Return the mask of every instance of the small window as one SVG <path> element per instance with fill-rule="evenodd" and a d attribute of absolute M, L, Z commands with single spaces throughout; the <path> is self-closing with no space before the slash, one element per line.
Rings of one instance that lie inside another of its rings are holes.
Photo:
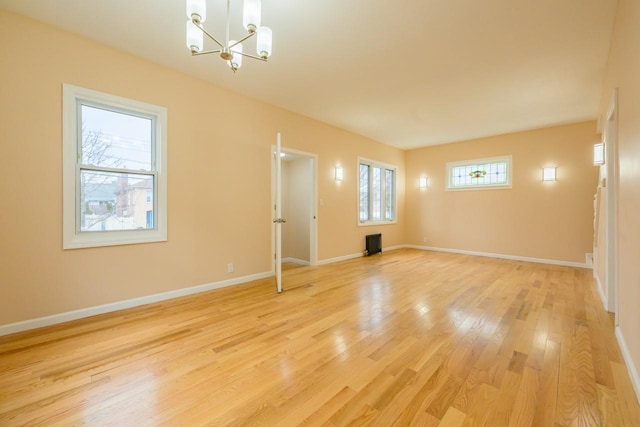
<path fill-rule="evenodd" d="M 447 190 L 461 190 L 476 189 L 499 188 L 511 188 L 511 179 L 512 165 L 511 156 L 504 156 L 495 158 L 479 159 L 447 163 Z"/>
<path fill-rule="evenodd" d="M 63 135 L 63 200 L 63 249 L 162 241 L 166 239 L 166 109 L 156 106 L 69 85 L 63 85 L 63 92 Z"/>
<path fill-rule="evenodd" d="M 379 163 L 361 158 L 359 161 L 359 224 L 363 225 L 394 222 L 396 221 L 396 166 Z"/>

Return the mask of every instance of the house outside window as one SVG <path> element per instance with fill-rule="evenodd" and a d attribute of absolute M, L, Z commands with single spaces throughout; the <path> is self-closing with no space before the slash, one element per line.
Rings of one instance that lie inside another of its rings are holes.
<path fill-rule="evenodd" d="M 359 173 L 358 186 L 359 191 L 358 206 L 358 225 L 371 225 L 385 223 L 396 223 L 396 166 L 370 160 L 369 159 L 359 158 L 358 169 Z"/>
<path fill-rule="evenodd" d="M 70 85 L 63 85 L 63 249 L 86 247 L 166 241 L 166 109 L 161 107 Z"/>

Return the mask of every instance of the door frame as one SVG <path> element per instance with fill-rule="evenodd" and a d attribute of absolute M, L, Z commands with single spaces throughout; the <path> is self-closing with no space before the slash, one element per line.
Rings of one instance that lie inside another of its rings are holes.
<path fill-rule="evenodd" d="M 606 178 L 606 274 L 607 300 L 607 310 L 615 313 L 615 325 L 618 325 L 619 312 L 617 275 L 618 271 L 617 256 L 617 228 L 618 173 L 617 121 L 618 111 L 618 89 L 614 88 L 611 95 L 608 109 L 606 113 L 604 131 Z"/>
<path fill-rule="evenodd" d="M 281 152 L 287 154 L 292 154 L 309 159 L 311 163 L 312 172 L 311 199 L 311 212 L 309 236 L 310 247 L 309 254 L 310 257 L 309 262 L 310 266 L 316 266 L 318 261 L 318 166 L 318 154 L 281 146 Z M 276 185 L 276 164 L 274 156 L 276 149 L 276 145 L 271 145 L 270 157 L 271 161 L 271 210 L 272 218 L 275 209 Z M 272 273 L 275 273 L 275 261 L 276 257 L 275 250 L 275 226 L 271 226 L 271 245 Z"/>

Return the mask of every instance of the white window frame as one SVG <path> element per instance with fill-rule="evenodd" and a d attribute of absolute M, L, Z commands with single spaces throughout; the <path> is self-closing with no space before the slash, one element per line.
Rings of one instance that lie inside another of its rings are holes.
<path fill-rule="evenodd" d="M 511 155 L 496 157 L 475 159 L 452 162 L 446 162 L 446 191 L 460 191 L 479 190 L 502 189 L 512 189 L 512 174 L 513 172 L 512 159 Z M 452 176 L 452 170 L 454 167 L 469 166 L 481 164 L 496 163 L 501 163 L 506 161 L 507 165 L 507 183 L 459 186 L 454 186 Z"/>
<path fill-rule="evenodd" d="M 389 224 L 393 224 L 397 223 L 397 191 L 398 185 L 397 166 L 390 164 L 361 157 L 358 157 L 357 170 L 358 177 L 357 188 L 357 222 L 358 226 L 369 226 Z M 372 218 L 373 214 L 373 203 L 371 195 L 371 189 L 373 182 L 373 167 L 379 167 L 383 169 L 381 203 L 381 211 L 383 215 L 386 210 L 386 189 L 384 184 L 385 180 L 385 170 L 392 170 L 394 174 L 393 214 L 393 218 L 391 219 L 374 220 L 370 219 L 363 221 L 360 218 L 360 164 L 365 164 L 369 166 L 369 218 Z"/>
<path fill-rule="evenodd" d="M 166 108 L 63 83 L 63 245 L 63 249 L 70 249 L 143 243 L 167 241 L 167 112 Z M 155 125 L 153 130 L 155 138 L 152 142 L 152 168 L 155 178 L 154 207 L 154 229 L 115 231 L 80 231 L 80 165 L 78 145 L 81 132 L 81 123 L 79 123 L 79 106 L 81 102 L 103 105 L 116 110 L 123 110 L 152 117 Z"/>

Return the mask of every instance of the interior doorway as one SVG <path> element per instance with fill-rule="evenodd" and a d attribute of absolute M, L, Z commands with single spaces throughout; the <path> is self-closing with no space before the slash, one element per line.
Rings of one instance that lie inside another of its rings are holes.
<path fill-rule="evenodd" d="M 281 147 L 281 155 L 280 159 L 281 167 L 281 216 L 286 222 L 281 223 L 281 257 L 275 257 L 276 245 L 276 240 L 275 226 L 272 232 L 272 246 L 274 253 L 273 260 L 280 258 L 283 263 L 291 263 L 316 266 L 317 260 L 317 154 L 306 152 L 285 147 Z M 276 195 L 275 160 L 272 169 L 272 207 L 276 208 L 275 193 Z"/>

